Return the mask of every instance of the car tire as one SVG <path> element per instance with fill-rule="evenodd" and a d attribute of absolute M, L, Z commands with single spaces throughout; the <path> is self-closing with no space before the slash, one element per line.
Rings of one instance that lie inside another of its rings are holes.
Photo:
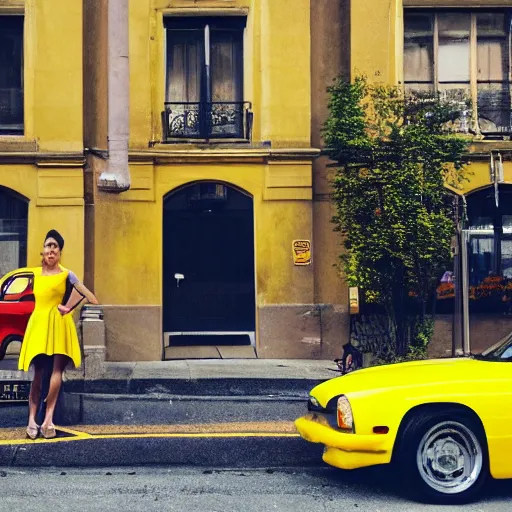
<path fill-rule="evenodd" d="M 489 475 L 489 460 L 485 433 L 481 424 L 471 413 L 453 409 L 437 413 L 433 412 L 420 412 L 409 419 L 404 428 L 397 447 L 396 461 L 406 490 L 415 498 L 425 502 L 441 504 L 460 504 L 474 501 Z"/>

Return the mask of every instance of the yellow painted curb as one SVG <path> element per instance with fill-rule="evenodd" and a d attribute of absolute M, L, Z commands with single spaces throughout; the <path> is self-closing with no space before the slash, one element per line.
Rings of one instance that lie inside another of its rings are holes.
<path fill-rule="evenodd" d="M 244 433 L 234 432 L 232 433 L 191 433 L 187 434 L 183 433 L 165 434 L 113 434 L 93 435 L 85 433 L 78 433 L 73 437 L 68 437 L 48 439 L 40 438 L 33 440 L 28 439 L 10 440 L 0 440 L 0 446 L 26 445 L 29 444 L 41 444 L 78 441 L 104 439 L 145 439 L 158 438 L 162 439 L 169 438 L 258 438 L 298 438 L 300 434 L 278 433 L 256 433 Z"/>

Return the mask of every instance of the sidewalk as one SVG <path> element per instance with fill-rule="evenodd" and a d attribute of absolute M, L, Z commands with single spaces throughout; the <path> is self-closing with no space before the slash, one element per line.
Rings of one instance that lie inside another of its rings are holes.
<path fill-rule="evenodd" d="M 181 360 L 158 362 L 116 363 L 105 363 L 102 372 L 82 380 L 79 376 L 70 374 L 65 386 L 66 390 L 75 392 L 132 394 L 151 393 L 167 393 L 179 395 L 237 396 L 252 395 L 293 394 L 303 394 L 304 390 L 337 375 L 333 361 L 249 359 L 215 359 L 213 360 Z"/>
<path fill-rule="evenodd" d="M 227 359 L 215 360 L 183 360 L 147 362 L 107 362 L 93 375 L 84 376 L 83 369 L 66 373 L 64 389 L 69 392 L 123 394 L 164 393 L 184 395 L 234 396 L 303 393 L 305 389 L 338 375 L 334 362 L 327 360 L 228 359 Z M 14 360 L 5 359 L 0 365 L 0 380 L 32 380 L 31 372 L 21 372 L 16 369 Z"/>

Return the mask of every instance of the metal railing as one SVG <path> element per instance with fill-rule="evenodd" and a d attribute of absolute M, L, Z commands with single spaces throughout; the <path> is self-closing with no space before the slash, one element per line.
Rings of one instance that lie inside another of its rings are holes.
<path fill-rule="evenodd" d="M 463 88 L 459 89 L 453 89 L 442 92 L 441 97 L 444 101 L 448 101 L 455 105 L 460 104 L 460 114 L 459 118 L 455 124 L 455 128 L 459 131 L 465 133 L 480 133 L 486 137 L 498 137 L 507 136 L 512 134 L 512 109 L 510 85 L 501 83 L 486 82 L 484 83 L 479 83 L 476 109 L 478 122 L 478 132 L 472 120 L 475 106 L 467 105 L 467 90 Z"/>
<path fill-rule="evenodd" d="M 512 113 L 511 96 L 509 87 L 498 88 L 480 88 L 478 92 L 478 112 L 479 128 L 482 134 L 490 136 L 493 135 L 499 136 L 512 134 Z"/>
<path fill-rule="evenodd" d="M 445 86 L 452 85 L 454 87 L 440 91 L 439 96 L 442 101 L 453 108 L 453 112 L 459 114 L 450 127 L 459 132 L 469 134 L 480 134 L 488 138 L 508 136 L 512 135 L 512 84 L 497 82 L 478 82 L 477 105 L 472 105 L 467 87 L 456 87 L 457 84 L 444 84 Z M 429 90 L 420 88 L 425 84 L 417 83 L 406 83 L 406 92 L 412 97 L 423 98 L 427 101 L 436 95 Z M 477 119 L 478 125 L 476 126 L 474 115 Z"/>
<path fill-rule="evenodd" d="M 16 134 L 23 133 L 24 126 L 23 93 L 23 88 L 0 88 L 0 133 L 9 134 Z"/>
<path fill-rule="evenodd" d="M 252 106 L 250 102 L 215 102 L 211 103 L 199 102 L 167 102 L 162 113 L 164 143 L 187 139 L 200 139 L 204 140 L 219 139 L 234 139 L 246 141 L 250 141 L 252 128 L 253 114 L 251 110 Z"/>

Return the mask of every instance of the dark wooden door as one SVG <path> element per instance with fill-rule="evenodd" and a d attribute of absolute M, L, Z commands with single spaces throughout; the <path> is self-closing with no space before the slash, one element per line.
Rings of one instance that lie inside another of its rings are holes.
<path fill-rule="evenodd" d="M 191 204 L 182 197 L 168 198 L 164 215 L 164 284 L 164 332 L 189 331 L 255 331 L 254 236 L 252 198 L 229 188 L 226 201 L 216 204 L 205 202 L 203 207 Z M 184 279 L 177 281 L 175 274 L 182 274 Z"/>

